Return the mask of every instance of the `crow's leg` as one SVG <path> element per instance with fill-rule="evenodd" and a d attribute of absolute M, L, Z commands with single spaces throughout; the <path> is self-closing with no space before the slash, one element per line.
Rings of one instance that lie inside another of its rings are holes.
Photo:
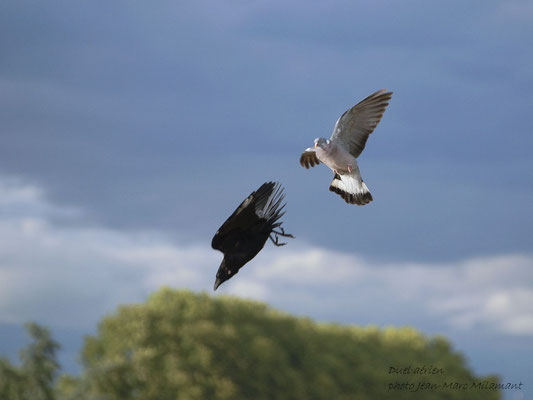
<path fill-rule="evenodd" d="M 270 240 L 274 243 L 273 244 L 279 247 L 286 245 L 288 243 L 279 243 L 279 239 L 276 233 L 275 238 L 274 240 L 270 234 L 269 236 Z"/>
<path fill-rule="evenodd" d="M 274 234 L 279 235 L 285 237 L 295 238 L 294 237 L 292 234 L 287 234 L 281 226 L 280 228 L 281 232 L 280 232 L 273 230 L 272 231 Z"/>

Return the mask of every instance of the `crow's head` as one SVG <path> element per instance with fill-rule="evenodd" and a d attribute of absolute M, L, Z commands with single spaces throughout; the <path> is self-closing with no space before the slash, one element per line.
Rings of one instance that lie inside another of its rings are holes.
<path fill-rule="evenodd" d="M 216 279 L 214 285 L 214 290 L 215 290 L 224 282 L 229 279 L 238 272 L 238 269 L 233 269 L 231 265 L 228 265 L 230 264 L 226 262 L 226 258 L 225 256 L 221 263 L 216 275 Z"/>

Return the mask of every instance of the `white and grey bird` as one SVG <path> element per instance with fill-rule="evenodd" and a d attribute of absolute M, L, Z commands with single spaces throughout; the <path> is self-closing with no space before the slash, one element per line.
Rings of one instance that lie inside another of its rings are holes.
<path fill-rule="evenodd" d="M 373 200 L 371 193 L 362 179 L 356 159 L 362 152 L 369 136 L 374 130 L 380 121 L 393 93 L 383 89 L 372 94 L 342 114 L 336 123 L 330 139 L 318 138 L 314 139 L 314 148 L 307 148 L 302 154 L 300 158 L 301 165 L 308 169 L 322 162 L 334 172 L 334 177 L 330 185 L 329 190 L 338 194 L 349 204 L 363 205 L 367 204 Z"/>

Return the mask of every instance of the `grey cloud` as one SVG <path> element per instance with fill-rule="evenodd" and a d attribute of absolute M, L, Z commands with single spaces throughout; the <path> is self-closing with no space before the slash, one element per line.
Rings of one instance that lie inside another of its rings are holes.
<path fill-rule="evenodd" d="M 5 2 L 0 18 L 7 35 L 0 35 L 6 56 L 0 64 L 1 107 L 0 170 L 44 185 L 55 202 L 82 207 L 85 219 L 117 229 L 156 229 L 194 242 L 209 236 L 221 217 L 233 209 L 236 199 L 247 194 L 262 181 L 276 179 L 286 185 L 290 203 L 304 212 L 288 214 L 301 239 L 351 251 L 353 235 L 361 235 L 358 251 L 371 256 L 424 260 L 518 251 L 529 248 L 524 233 L 528 231 L 530 190 L 524 186 L 531 172 L 528 112 L 532 105 L 525 87 L 530 83 L 530 52 L 522 51 L 531 28 L 522 21 L 501 25 L 496 39 L 491 23 L 507 23 L 512 14 L 501 12 L 501 2 L 487 2 L 479 9 L 475 4 L 458 3 L 419 7 L 412 2 L 386 6 L 366 3 L 336 2 L 332 12 L 315 6 L 278 2 L 222 5 L 215 2 L 164 2 L 155 7 L 132 2 L 33 5 L 28 2 Z M 327 193 L 318 194 L 316 175 L 330 176 L 325 170 L 302 171 L 297 163 L 298 153 L 318 136 L 328 136 L 338 115 L 365 95 L 383 86 L 396 91 L 390 106 L 361 159 L 370 189 L 377 194 L 375 203 L 362 211 L 341 209 Z M 342 226 L 341 233 L 333 219 L 319 228 L 308 218 L 321 209 L 353 222 Z M 505 61 L 508 54 L 521 54 L 510 62 Z"/>
<path fill-rule="evenodd" d="M 278 249 L 267 248 L 220 292 L 264 300 L 277 308 L 323 320 L 361 324 L 396 325 L 410 324 L 428 333 L 444 333 L 468 352 L 474 363 L 485 371 L 502 372 L 509 376 L 524 376 L 515 365 L 523 365 L 523 349 L 530 347 L 533 333 L 531 299 L 533 292 L 531 272 L 533 257 L 529 254 L 487 256 L 443 263 L 413 263 L 373 260 L 358 255 L 357 251 L 341 252 L 300 242 Z M 148 294 L 163 285 L 201 290 L 210 289 L 221 256 L 205 242 L 190 243 L 174 240 L 160 233 L 146 230 L 120 231 L 97 225 L 87 226 L 77 219 L 85 210 L 70 211 L 48 200 L 44 191 L 33 184 L 18 180 L 1 178 L 0 184 L 0 328 L 7 339 L 2 344 L 3 352 L 16 342 L 12 335 L 12 327 L 28 320 L 36 320 L 53 328 L 66 343 L 67 353 L 62 355 L 62 362 L 69 368 L 75 369 L 72 361 L 82 333 L 92 330 L 97 320 L 123 303 L 143 301 Z M 72 225 L 54 222 L 58 215 L 65 219 L 75 218 Z M 487 356 L 486 351 L 497 343 L 500 347 Z M 502 361 L 513 359 L 513 365 L 502 367 Z M 500 344 L 500 336 L 514 339 Z"/>
<path fill-rule="evenodd" d="M 254 263 L 239 273 L 239 277 L 222 292 L 238 294 L 266 301 L 282 309 L 323 319 L 334 318 L 347 322 L 413 324 L 429 328 L 436 326 L 451 332 L 455 329 L 484 329 L 508 335 L 533 335 L 533 309 L 530 301 L 533 295 L 531 269 L 533 258 L 527 254 L 488 256 L 445 263 L 417 263 L 369 261 L 353 252 L 340 252 L 302 243 L 289 248 L 265 249 Z M 210 288 L 221 255 L 211 249 L 208 244 L 174 242 L 164 235 L 148 231 L 122 232 L 100 226 L 64 225 L 55 223 L 51 217 L 59 212 L 54 204 L 46 200 L 42 191 L 33 185 L 2 180 L 0 186 L 0 254 L 0 323 L 18 323 L 37 318 L 51 325 L 74 328 L 93 326 L 102 314 L 110 311 L 119 304 L 141 300 L 150 292 L 161 286 L 187 287 L 199 290 Z M 355 306 L 371 302 L 372 308 Z M 68 219 L 70 212 L 66 209 L 64 217 Z"/>

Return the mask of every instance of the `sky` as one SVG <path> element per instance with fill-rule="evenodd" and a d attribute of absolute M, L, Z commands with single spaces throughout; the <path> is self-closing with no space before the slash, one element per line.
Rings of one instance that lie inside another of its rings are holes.
<path fill-rule="evenodd" d="M 154 5 L 139 1 L 41 2 L 7 0 L 0 5 L 0 331 L 0 354 L 13 355 L 23 340 L 21 325 L 30 319 L 48 325 L 65 346 L 60 358 L 68 370 L 76 370 L 75 360 L 83 335 L 94 332 L 98 320 L 122 303 L 138 302 L 162 286 L 210 291 L 222 255 L 209 248 L 212 235 L 243 198 L 266 181 L 277 180 L 285 187 L 287 208 L 283 227 L 297 238 L 279 250 L 268 243 L 262 253 L 216 292 L 262 300 L 279 309 L 325 321 L 386 326 L 411 325 L 430 335 L 445 334 L 478 373 L 497 373 L 510 381 L 523 380 L 526 390 L 506 395 L 510 400 L 533 397 L 532 359 L 533 341 L 533 212 L 532 110 L 533 104 L 533 5 L 528 1 L 340 1 L 161 1 Z M 375 200 L 365 207 L 349 206 L 327 189 L 333 174 L 322 165 L 306 171 L 297 163 L 301 153 L 317 137 L 329 137 L 336 119 L 348 108 L 381 87 L 394 91 L 387 111 L 359 159 L 360 170 Z"/>

